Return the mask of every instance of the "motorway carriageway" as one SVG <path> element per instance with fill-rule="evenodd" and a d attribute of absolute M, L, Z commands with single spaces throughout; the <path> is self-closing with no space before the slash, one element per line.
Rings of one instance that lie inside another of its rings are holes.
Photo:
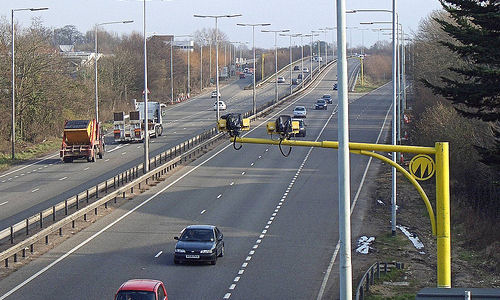
<path fill-rule="evenodd" d="M 130 201 L 33 262 L 0 281 L 0 299 L 111 299 L 122 282 L 132 278 L 152 278 L 164 281 L 170 299 L 330 299 L 338 296 L 338 268 L 336 257 L 338 247 L 337 154 L 336 150 L 294 147 L 288 158 L 283 157 L 275 146 L 244 144 L 242 149 L 236 152 L 228 142 L 172 175 L 156 187 Z M 374 143 L 383 141 L 388 133 L 391 106 L 390 87 L 387 85 L 363 97 L 350 99 L 350 141 Z M 225 256 L 219 259 L 216 265 L 173 265 L 174 238 L 188 224 L 215 224 L 223 231 L 225 243 Z M 331 84 L 336 72 L 332 67 L 320 83 L 268 118 L 273 121 L 278 114 L 291 114 L 294 105 L 305 105 L 308 109 L 306 140 L 337 140 L 337 99 L 333 92 L 334 102 L 327 110 L 313 111 L 314 100 L 326 93 L 331 93 Z M 351 155 L 351 183 L 353 210 L 352 229 L 353 238 L 362 233 L 362 226 L 371 189 L 370 179 L 380 164 L 365 156 Z M 265 126 L 266 118 L 254 123 L 247 137 L 266 137 Z"/>
<path fill-rule="evenodd" d="M 61 162 L 57 153 L 30 165 L 17 167 L 0 175 L 0 230 L 6 228 L 83 191 L 128 169 L 143 162 L 143 144 L 114 144 L 113 137 L 109 135 L 106 139 L 107 151 L 103 159 L 98 159 L 96 163 L 88 163 L 84 160 L 77 160 L 73 163 L 65 164 Z M 150 158 L 197 135 L 214 126 L 215 122 L 215 113 L 213 109 L 214 98 L 210 98 L 211 89 L 208 92 L 167 109 L 167 115 L 164 121 L 164 135 L 156 139 L 150 139 Z M 221 99 L 226 102 L 228 109 L 220 115 L 230 112 L 245 112 L 251 110 L 252 104 L 252 90 L 244 90 L 244 87 L 251 83 L 252 79 L 250 75 L 247 78 L 235 81 L 221 89 Z M 274 82 L 269 82 L 257 90 L 257 106 L 274 99 Z M 279 84 L 280 95 L 285 94 L 289 88 L 288 84 Z M 289 72 L 284 72 L 283 76 L 288 79 Z M 299 72 L 294 72 L 295 77 Z"/>

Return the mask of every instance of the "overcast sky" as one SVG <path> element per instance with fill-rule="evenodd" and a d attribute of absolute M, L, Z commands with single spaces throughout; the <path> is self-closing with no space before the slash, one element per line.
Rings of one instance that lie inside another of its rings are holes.
<path fill-rule="evenodd" d="M 242 17 L 227 19 L 219 19 L 219 29 L 227 34 L 231 41 L 249 42 L 251 47 L 251 27 L 238 27 L 235 23 L 272 23 L 267 28 L 271 30 L 288 29 L 293 33 L 307 33 L 320 28 L 336 26 L 336 0 L 252 0 L 248 1 L 224 0 L 147 0 L 147 31 L 162 34 L 184 35 L 192 33 L 199 29 L 214 27 L 214 19 L 193 18 L 193 14 L 242 14 Z M 119 33 L 142 32 L 143 20 L 143 0 L 2 0 L 0 15 L 10 21 L 11 8 L 49 7 L 49 10 L 36 12 L 26 11 L 15 12 L 15 20 L 23 27 L 29 26 L 33 16 L 39 16 L 46 27 L 57 28 L 71 24 L 76 26 L 83 34 L 97 23 L 125 20 L 134 20 L 133 24 L 106 25 L 106 30 Z M 398 0 L 397 8 L 403 28 L 409 33 L 418 29 L 419 22 L 431 12 L 441 7 L 438 0 Z M 366 26 L 358 23 L 368 21 L 391 21 L 390 13 L 358 13 L 347 15 L 347 25 L 362 28 L 388 28 L 391 24 Z M 352 36 L 347 35 L 347 43 L 352 38 L 352 44 L 356 46 L 361 45 L 363 32 L 365 46 L 369 46 L 376 42 L 378 38 L 387 40 L 391 37 L 368 30 L 351 29 Z M 363 8 L 392 9 L 392 0 L 346 0 L 347 9 Z M 256 27 L 256 47 L 272 48 L 274 44 L 274 33 L 262 33 Z M 289 37 L 282 37 L 278 39 L 278 46 L 288 46 Z M 327 41 L 332 43 L 332 32 L 327 34 Z M 324 40 L 324 33 L 320 36 Z"/>

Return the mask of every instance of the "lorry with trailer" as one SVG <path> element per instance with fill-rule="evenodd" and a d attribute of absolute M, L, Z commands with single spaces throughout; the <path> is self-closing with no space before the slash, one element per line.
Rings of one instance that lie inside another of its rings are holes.
<path fill-rule="evenodd" d="M 125 114 L 125 112 L 114 112 L 113 117 L 114 117 L 113 128 L 113 134 L 115 143 L 127 142 L 131 141 L 134 134 L 133 128 L 131 127 L 130 120 L 130 116 Z"/>
<path fill-rule="evenodd" d="M 60 156 L 63 162 L 67 163 L 71 162 L 75 159 L 82 158 L 86 158 L 88 162 L 94 162 L 97 157 L 102 158 L 104 154 L 105 150 L 104 136 L 103 136 L 100 125 L 95 119 L 90 120 L 70 120 L 66 121 L 64 127 L 62 144 L 60 152 Z"/>
<path fill-rule="evenodd" d="M 148 121 L 147 132 L 149 136 L 155 138 L 163 134 L 163 127 L 162 123 L 165 112 L 166 105 L 162 103 L 156 102 L 152 102 L 148 101 Z M 146 133 L 145 127 L 144 102 L 138 102 L 134 99 L 134 104 L 136 111 L 130 112 L 129 118 L 130 118 L 131 127 L 133 128 L 134 132 L 132 140 L 137 141 L 143 141 Z"/>

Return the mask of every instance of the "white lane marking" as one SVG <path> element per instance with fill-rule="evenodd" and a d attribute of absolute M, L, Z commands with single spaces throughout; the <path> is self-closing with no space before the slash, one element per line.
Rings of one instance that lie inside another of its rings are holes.
<path fill-rule="evenodd" d="M 24 176 L 26 174 L 23 173 L 19 176 Z"/>
<path fill-rule="evenodd" d="M 238 275 L 237 277 L 235 277 L 233 281 L 236 282 L 237 282 L 241 279 L 240 278 Z"/>
<path fill-rule="evenodd" d="M 191 169 L 169 184 L 165 187 L 130 210 L 79 244 L 74 247 L 51 263 L 25 280 L 0 297 L 0 300 L 3 300 L 27 284 L 41 275 L 85 245 L 130 215 L 140 208 L 145 205 L 181 180 L 193 172 L 234 144 L 230 143 L 202 162 Z M 292 102 L 260 124 L 255 127 L 244 135 L 245 136 L 252 132 L 281 113 L 310 93 L 310 91 L 302 95 Z M 228 292 L 223 298 L 227 299 L 232 295 Z M 244 268 L 249 264 L 243 262 L 242 267 Z M 259 238 L 262 239 L 263 235 Z"/>
<path fill-rule="evenodd" d="M 244 171 L 240 174 L 244 175 L 246 173 Z"/>
<path fill-rule="evenodd" d="M 234 185 L 234 182 L 231 182 L 230 184 L 231 186 Z"/>
<path fill-rule="evenodd" d="M 324 292 L 332 269 L 340 248 L 340 240 L 338 240 L 336 247 L 326 271 L 320 289 L 318 293 L 317 300 L 322 300 Z M 358 199 L 360 193 L 364 183 L 369 168 L 373 157 L 370 157 L 366 166 L 359 186 L 354 198 L 353 202 L 351 206 L 351 214 L 352 214 Z M 390 110 L 391 112 L 392 104 L 386 114 L 386 116 L 379 132 L 379 134 L 375 143 L 378 144 L 385 126 Z"/>
<path fill-rule="evenodd" d="M 249 255 L 253 255 L 255 252 L 256 251 L 252 250 L 249 252 Z"/>
<path fill-rule="evenodd" d="M 121 155 L 124 155 L 128 152 L 122 152 Z"/>
<path fill-rule="evenodd" d="M 60 181 L 64 180 L 68 178 L 67 176 L 64 177 L 59 179 L 59 181 Z"/>
<path fill-rule="evenodd" d="M 235 290 L 234 289 L 236 286 L 236 284 L 230 284 L 232 285 L 228 288 L 231 290 Z"/>
<path fill-rule="evenodd" d="M 163 252 L 164 251 L 159 251 L 155 256 L 155 258 L 158 258 Z"/>
<path fill-rule="evenodd" d="M 252 260 L 251 259 L 251 256 L 247 256 L 245 260 L 248 261 Z"/>
<path fill-rule="evenodd" d="M 2 180 L 2 183 L 6 182 L 6 180 Z"/>
<path fill-rule="evenodd" d="M 83 170 L 87 170 L 91 167 L 87 167 Z"/>
<path fill-rule="evenodd" d="M 256 245 L 253 246 L 253 249 L 256 249 L 260 246 L 256 244 Z"/>
<path fill-rule="evenodd" d="M 219 194 L 217 197 L 218 200 L 222 195 L 223 194 Z"/>
<path fill-rule="evenodd" d="M 200 214 L 204 214 L 206 211 L 207 210 L 202 210 Z"/>
<path fill-rule="evenodd" d="M 19 171 L 32 166 L 36 164 L 38 164 L 51 158 L 55 157 L 59 155 L 59 153 L 52 155 L 37 162 L 35 162 L 31 164 L 27 165 L 15 170 L 9 172 L 4 174 L 0 175 L 0 179 L 1 178 L 8 175 L 12 174 Z"/>
<path fill-rule="evenodd" d="M 13 178 L 18 178 L 20 176 L 17 175 Z"/>
<path fill-rule="evenodd" d="M 123 147 L 123 145 L 119 145 L 114 148 L 106 151 L 108 153 L 112 152 L 119 149 Z"/>
<path fill-rule="evenodd" d="M 8 201 L 7 201 L 0 203 L 0 206 L 2 206 L 8 203 Z"/>
<path fill-rule="evenodd" d="M 139 149 L 143 146 L 137 146 L 137 149 Z"/>
<path fill-rule="evenodd" d="M 106 159 L 105 162 L 107 162 L 111 159 Z"/>
<path fill-rule="evenodd" d="M 44 168 L 47 168 L 49 166 L 45 165 Z"/>
<path fill-rule="evenodd" d="M 252 166 L 255 164 L 252 162 L 251 165 Z"/>
<path fill-rule="evenodd" d="M 248 264 L 248 262 L 247 264 L 246 262 L 242 264 L 242 268 L 246 268 Z"/>
<path fill-rule="evenodd" d="M 31 191 L 32 193 L 38 191 L 40 189 L 38 188 L 35 189 Z"/>

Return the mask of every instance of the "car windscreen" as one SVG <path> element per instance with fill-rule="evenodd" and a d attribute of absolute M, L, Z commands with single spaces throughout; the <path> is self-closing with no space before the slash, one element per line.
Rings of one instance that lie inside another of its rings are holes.
<path fill-rule="evenodd" d="M 332 97 L 329 95 L 323 95 L 323 98 L 328 99 Z"/>
<path fill-rule="evenodd" d="M 293 110 L 298 111 L 303 111 L 306 109 L 303 107 L 297 107 Z"/>
<path fill-rule="evenodd" d="M 119 291 L 117 295 L 116 300 L 156 300 L 156 298 L 154 292 L 146 291 L 128 291 L 124 290 L 126 291 Z"/>
<path fill-rule="evenodd" d="M 323 100 L 317 100 L 317 104 L 325 104 L 325 101 Z"/>
<path fill-rule="evenodd" d="M 202 242 L 214 241 L 214 235 L 212 230 L 210 229 L 186 229 L 181 236 L 179 240 L 184 241 L 204 241 Z"/>

